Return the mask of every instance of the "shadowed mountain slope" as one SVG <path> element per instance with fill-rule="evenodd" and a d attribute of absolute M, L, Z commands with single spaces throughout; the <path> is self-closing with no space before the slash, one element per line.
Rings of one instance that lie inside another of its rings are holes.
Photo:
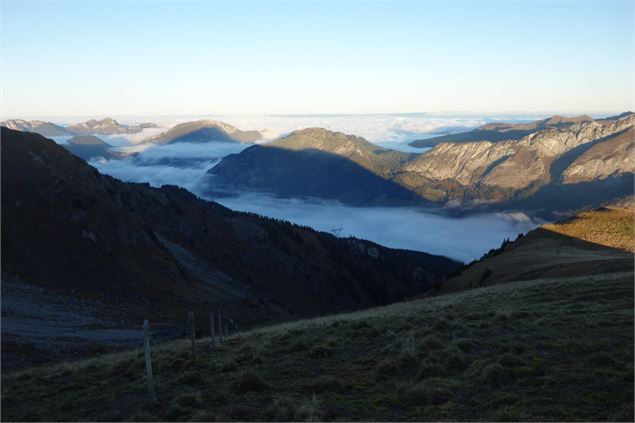
<path fill-rule="evenodd" d="M 111 158 L 115 155 L 112 150 L 112 145 L 109 144 L 97 137 L 92 135 L 76 135 L 68 140 L 65 144 L 61 145 L 75 155 L 87 161 L 95 157 L 102 157 L 107 159 Z"/>
<path fill-rule="evenodd" d="M 157 189 L 144 184 L 125 183 L 104 175 L 50 140 L 37 135 L 2 128 L 2 270 L 4 277 L 30 282 L 42 287 L 109 305 L 103 308 L 104 318 L 125 324 L 148 317 L 159 322 L 181 322 L 188 309 L 206 316 L 211 309 L 220 309 L 224 315 L 246 326 L 269 320 L 278 320 L 383 304 L 417 293 L 444 279 L 459 264 L 447 258 L 409 251 L 389 249 L 370 242 L 352 238 L 342 239 L 306 228 L 250 214 L 234 212 L 215 203 L 201 200 L 185 190 L 168 186 Z"/>
<path fill-rule="evenodd" d="M 294 132 L 287 136 L 267 144 L 250 147 L 240 153 L 227 156 L 217 165 L 208 171 L 210 192 L 243 190 L 268 192 L 285 197 L 314 197 L 337 200 L 349 204 L 412 204 L 421 201 L 405 188 L 388 180 L 411 155 L 378 147 L 362 138 L 319 128 L 310 128 Z"/>
<path fill-rule="evenodd" d="M 371 204 L 384 205 L 414 204 L 421 201 L 415 195 L 403 187 L 385 179 L 353 161 L 338 155 L 314 149 L 295 150 L 270 146 L 257 146 L 247 148 L 240 153 L 227 156 L 217 165 L 208 171 L 208 193 L 217 195 L 225 193 L 234 193 L 238 191 L 251 191 L 271 193 L 283 197 L 312 197 L 337 200 L 347 204 L 360 205 L 367 205 Z"/>

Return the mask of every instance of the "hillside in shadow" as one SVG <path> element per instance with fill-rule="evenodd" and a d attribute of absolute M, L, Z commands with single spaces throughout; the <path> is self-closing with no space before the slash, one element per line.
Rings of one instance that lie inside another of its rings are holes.
<path fill-rule="evenodd" d="M 251 214 L 234 212 L 216 203 L 202 200 L 183 189 L 171 186 L 153 188 L 146 184 L 126 183 L 104 175 L 54 142 L 36 134 L 10 130 L 3 127 L 0 139 L 2 158 L 2 277 L 86 302 L 83 309 L 94 308 L 109 329 L 127 328 L 146 318 L 180 327 L 190 309 L 203 319 L 215 308 L 244 328 L 257 324 L 385 304 L 425 290 L 446 277 L 459 263 L 444 257 L 410 251 L 390 249 L 368 241 L 351 238 L 339 238 L 304 227 Z M 51 359 L 51 352 L 44 348 L 38 352 L 40 359 Z M 38 308 L 26 307 L 35 313 L 29 324 L 37 324 Z"/>
<path fill-rule="evenodd" d="M 226 157 L 208 172 L 212 176 L 209 180 L 208 192 L 212 194 L 237 191 L 255 191 L 271 193 L 281 197 L 312 197 L 335 200 L 352 205 L 391 205 L 422 204 L 426 202 L 404 187 L 372 172 L 351 160 L 339 155 L 315 149 L 291 150 L 286 148 L 255 145 L 238 154 L 233 154 Z"/>

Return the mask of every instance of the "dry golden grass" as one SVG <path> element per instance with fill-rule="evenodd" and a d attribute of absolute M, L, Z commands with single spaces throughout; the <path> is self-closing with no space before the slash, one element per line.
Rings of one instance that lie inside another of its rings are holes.
<path fill-rule="evenodd" d="M 459 274 L 444 283 L 441 290 L 428 293 L 427 295 L 446 294 L 481 287 L 522 280 L 531 280 L 543 278 L 566 278 L 632 271 L 634 263 L 634 233 L 633 214 L 635 210 L 632 200 L 595 210 L 583 212 L 574 217 L 559 223 L 545 225 L 506 245 L 498 252 L 470 265 Z"/>
<path fill-rule="evenodd" d="M 558 233 L 608 247 L 615 248 L 631 252 L 635 252 L 634 218 L 635 214 L 635 206 L 624 207 L 610 206 L 593 211 L 583 212 L 575 217 L 560 223 L 544 225 L 545 229 Z"/>

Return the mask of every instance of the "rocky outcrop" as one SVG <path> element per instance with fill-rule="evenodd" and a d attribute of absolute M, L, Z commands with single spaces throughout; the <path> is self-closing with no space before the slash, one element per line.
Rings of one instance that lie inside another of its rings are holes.
<path fill-rule="evenodd" d="M 515 123 L 495 122 L 486 124 L 470 131 L 444 135 L 431 138 L 416 140 L 410 143 L 411 146 L 420 148 L 433 147 L 444 142 L 459 143 L 481 141 L 487 141 L 494 142 L 510 140 L 516 140 L 535 132 L 550 128 L 554 128 L 559 129 L 568 127 L 578 123 L 593 121 L 592 117 L 585 115 L 570 117 L 556 115 L 549 118 L 527 123 Z"/>
<path fill-rule="evenodd" d="M 550 182 L 550 167 L 554 160 L 562 154 L 582 145 L 609 136 L 632 126 L 635 120 L 632 114 L 614 120 L 598 121 L 583 121 L 562 129 L 551 128 L 528 135 L 519 140 L 513 140 L 494 143 L 487 141 L 467 143 L 444 143 L 406 163 L 403 171 L 418 174 L 426 180 L 452 180 L 464 185 L 475 185 L 479 184 L 518 190 L 526 188 L 535 183 L 545 184 Z"/>
<path fill-rule="evenodd" d="M 359 137 L 317 128 L 304 129 L 268 144 L 249 148 L 238 154 L 226 157 L 210 171 L 209 185 L 214 188 L 222 187 L 227 190 L 253 190 L 298 197 L 309 196 L 339 200 L 353 205 L 372 204 L 417 203 L 425 200 L 463 206 L 508 205 L 512 201 L 528 199 L 548 187 L 536 203 L 522 203 L 523 207 L 553 208 L 557 203 L 557 209 L 589 205 L 612 199 L 632 189 L 627 179 L 619 176 L 633 172 L 632 149 L 627 136 L 613 140 L 635 124 L 635 115 L 629 112 L 615 117 L 593 120 L 587 115 L 571 118 L 558 116 L 542 121 L 537 125 L 513 126 L 514 131 L 540 128 L 518 139 L 491 141 L 442 143 L 422 154 L 409 154 L 378 147 Z M 592 186 L 572 186 L 576 182 L 594 182 Z M 487 130 L 507 131 L 501 124 Z M 572 185 L 562 189 L 563 182 Z"/>
<path fill-rule="evenodd" d="M 595 145 L 578 157 L 563 173 L 564 183 L 569 184 L 603 179 L 627 173 L 635 173 L 635 132 L 632 126 L 629 129 L 618 135 L 604 142 Z"/>

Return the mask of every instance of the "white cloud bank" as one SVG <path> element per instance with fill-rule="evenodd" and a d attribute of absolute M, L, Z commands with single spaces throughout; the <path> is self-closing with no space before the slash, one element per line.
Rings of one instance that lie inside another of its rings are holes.
<path fill-rule="evenodd" d="M 123 146 L 137 144 L 152 135 L 157 134 L 179 123 L 201 119 L 212 119 L 225 122 L 244 130 L 259 130 L 265 138 L 271 140 L 297 130 L 310 127 L 321 127 L 331 130 L 361 136 L 372 142 L 385 147 L 416 152 L 423 151 L 406 145 L 413 140 L 472 129 L 486 123 L 495 121 L 516 122 L 536 120 L 544 116 L 474 116 L 428 113 L 414 113 L 410 114 L 337 115 L 203 115 L 118 118 L 119 122 L 129 124 L 152 121 L 160 128 L 146 128 L 141 133 L 109 136 L 99 136 L 105 141 L 117 146 Z M 65 123 L 73 122 L 78 119 L 67 119 Z"/>
<path fill-rule="evenodd" d="M 480 257 L 492 248 L 497 248 L 505 238 L 515 239 L 519 233 L 525 233 L 543 223 L 522 213 L 494 213 L 474 215 L 458 218 L 444 216 L 428 212 L 424 209 L 385 207 L 349 207 L 336 202 L 283 199 L 253 194 L 244 194 L 237 197 L 214 199 L 218 202 L 234 210 L 248 211 L 309 226 L 315 229 L 345 236 L 352 236 L 370 240 L 389 247 L 414 250 L 443 255 L 466 262 Z"/>
<path fill-rule="evenodd" d="M 534 228 L 541 223 L 522 213 L 493 213 L 457 218 L 438 215 L 422 209 L 375 207 L 349 207 L 335 202 L 277 198 L 253 194 L 244 194 L 234 197 L 214 199 L 234 210 L 249 211 L 272 217 L 280 218 L 328 232 L 336 231 L 340 236 L 354 236 L 371 240 L 390 247 L 410 249 L 445 255 L 465 262 L 479 257 L 490 249 L 498 247 L 504 238 L 513 238 Z M 149 134 L 106 137 L 106 141 L 121 146 L 117 150 L 135 155 L 109 160 L 98 159 L 89 162 L 102 172 L 127 181 L 147 182 L 156 187 L 166 184 L 179 185 L 202 197 L 202 181 L 207 171 L 228 154 L 238 153 L 250 145 L 218 142 L 202 143 L 180 143 L 162 146 L 137 143 Z M 303 127 L 319 126 L 361 136 L 381 145 L 405 150 L 420 151 L 407 146 L 407 142 L 435 131 L 456 131 L 461 127 L 475 127 L 496 118 L 451 117 L 420 115 L 369 115 L 365 116 L 284 116 L 232 117 L 212 116 L 212 118 L 225 121 L 242 129 L 258 129 L 272 138 Z M 180 122 L 201 117 L 164 118 L 160 123 L 164 128 Z"/>

